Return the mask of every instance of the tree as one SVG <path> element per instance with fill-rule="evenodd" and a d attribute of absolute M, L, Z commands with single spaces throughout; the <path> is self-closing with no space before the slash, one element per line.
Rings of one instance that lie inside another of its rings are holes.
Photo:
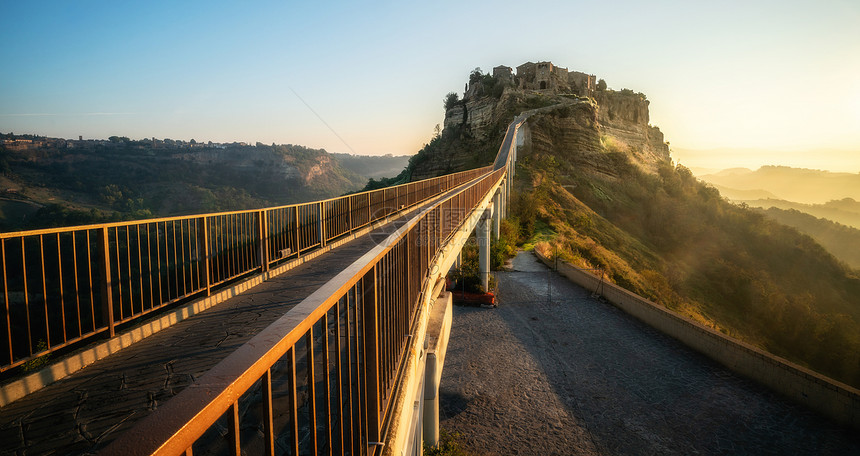
<path fill-rule="evenodd" d="M 458 94 L 454 92 L 450 92 L 445 96 L 444 100 L 444 104 L 446 111 L 454 107 L 459 102 L 459 98 Z"/>
<path fill-rule="evenodd" d="M 607 89 L 607 85 L 604 79 L 600 79 L 597 84 L 597 90 L 600 91 L 604 91 Z"/>
<path fill-rule="evenodd" d="M 476 82 L 480 81 L 483 76 L 482 69 L 481 71 L 480 67 L 476 67 L 470 74 L 469 79 L 469 83 L 472 84 L 476 83 Z"/>

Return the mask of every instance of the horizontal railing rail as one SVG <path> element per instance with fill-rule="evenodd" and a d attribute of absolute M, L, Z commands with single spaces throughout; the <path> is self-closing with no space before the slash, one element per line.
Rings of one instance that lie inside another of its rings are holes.
<path fill-rule="evenodd" d="M 524 119 L 518 118 L 510 125 L 494 166 L 481 169 L 482 176 L 467 186 L 452 192 L 415 216 L 385 240 L 205 374 L 197 381 L 111 444 L 103 454 L 151 455 L 206 454 L 329 454 L 362 455 L 380 453 L 396 387 L 417 322 L 421 294 L 429 288 L 430 268 L 437 262 L 447 241 L 500 183 L 509 171 L 516 130 Z M 368 206 L 374 207 L 374 197 L 368 197 Z"/>
<path fill-rule="evenodd" d="M 186 389 L 106 449 L 105 454 L 375 454 L 383 437 L 384 422 L 392 407 L 396 384 L 419 313 L 420 295 L 428 285 L 429 271 L 446 242 L 504 176 L 505 168 L 488 172 L 467 187 L 455 191 L 411 219 L 388 238 L 199 379 L 194 388 Z"/>
<path fill-rule="evenodd" d="M 491 167 L 487 167 L 381 189 L 313 202 L 261 209 L 7 233 L 0 234 L 0 372 L 4 372 L 57 350 L 98 337 L 113 336 L 119 326 L 193 296 L 210 294 L 211 290 L 246 275 L 264 271 L 320 248 L 337 239 L 363 229 L 395 213 L 485 174 Z"/>

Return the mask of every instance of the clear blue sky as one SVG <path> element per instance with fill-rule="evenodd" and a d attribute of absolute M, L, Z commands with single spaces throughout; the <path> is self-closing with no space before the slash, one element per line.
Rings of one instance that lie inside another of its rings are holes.
<path fill-rule="evenodd" d="M 43 1 L 2 1 L 0 36 L 0 131 L 66 137 L 104 138 L 114 136 L 301 144 L 335 152 L 413 154 L 428 140 L 443 116 L 442 97 L 450 91 L 461 91 L 471 69 L 545 60 L 606 79 L 610 88 L 628 88 L 646 93 L 651 101 L 651 123 L 660 126 L 675 149 L 753 148 L 784 151 L 751 158 L 770 163 L 797 164 L 811 157 L 796 150 L 819 150 L 812 167 L 860 172 L 860 3 L 855 0 L 802 1 L 554 2 L 377 2 L 366 7 L 353 2 Z M 706 156 L 719 162 L 718 152 Z"/>

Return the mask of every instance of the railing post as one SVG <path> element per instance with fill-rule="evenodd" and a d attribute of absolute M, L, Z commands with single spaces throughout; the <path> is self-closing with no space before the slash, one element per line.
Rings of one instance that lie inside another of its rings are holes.
<path fill-rule="evenodd" d="M 258 212 L 257 232 L 259 244 L 259 254 L 261 265 L 261 272 L 265 272 L 269 270 L 269 259 L 268 238 L 267 215 L 267 211 L 263 209 Z"/>
<path fill-rule="evenodd" d="M 352 198 L 351 196 L 347 196 L 348 216 L 348 222 L 349 232 L 351 233 L 354 229 L 352 215 L 352 203 L 351 205 Z"/>
<path fill-rule="evenodd" d="M 211 296 L 211 280 L 210 276 L 211 266 L 211 262 L 209 245 L 208 226 L 207 217 L 200 217 L 197 225 L 198 227 L 198 252 L 201 252 L 204 268 L 203 285 L 207 296 Z"/>
<path fill-rule="evenodd" d="M 363 299 L 363 332 L 365 352 L 366 386 L 365 396 L 366 400 L 367 432 L 368 444 L 380 442 L 380 425 L 381 419 L 380 412 L 381 404 L 378 363 L 378 315 L 376 273 L 376 265 L 362 279 Z"/>
<path fill-rule="evenodd" d="M 301 256 L 301 231 L 299 223 L 299 206 L 295 204 L 294 209 L 294 218 L 295 230 L 296 250 L 297 258 Z"/>
<path fill-rule="evenodd" d="M 98 232 L 98 240 L 99 256 L 101 279 L 101 295 L 102 315 L 107 325 L 109 332 L 109 337 L 114 337 L 115 333 L 112 303 L 112 287 L 111 282 L 110 259 L 108 228 L 103 225 Z"/>
<path fill-rule="evenodd" d="M 324 217 L 325 213 L 324 206 L 324 202 L 320 202 L 318 205 L 318 219 L 319 223 L 318 228 L 320 244 L 320 249 L 326 245 L 326 240 L 325 238 L 326 234 Z"/>

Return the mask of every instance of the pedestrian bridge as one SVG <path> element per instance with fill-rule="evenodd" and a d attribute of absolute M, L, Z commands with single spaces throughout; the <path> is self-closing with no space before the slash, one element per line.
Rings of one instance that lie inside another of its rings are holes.
<path fill-rule="evenodd" d="M 119 454 L 342 454 L 421 453 L 423 398 L 438 387 L 451 302 L 442 291 L 444 278 L 471 232 L 478 227 L 484 280 L 488 277 L 489 237 L 506 210 L 521 118 L 512 121 L 493 166 L 334 199 L 267 209 L 1 234 L 2 294 L 0 316 L 0 370 L 7 378 L 0 394 L 0 436 L 3 454 L 19 451 Z M 192 337 L 169 335 L 197 320 L 198 329 L 182 329 Z M 430 383 L 424 385 L 428 359 Z M 427 411 L 439 413 L 432 400 Z M 105 390 L 126 392 L 99 396 Z"/>
<path fill-rule="evenodd" d="M 443 291 L 444 278 L 472 231 L 478 234 L 483 281 L 488 279 L 490 238 L 498 235 L 499 220 L 507 211 L 520 128 L 529 114 L 523 113 L 510 124 L 493 166 L 323 201 L 255 210 L 0 234 L 0 377 L 0 454 L 211 455 L 272 454 L 421 454 L 422 435 L 432 443 L 438 437 L 439 385 L 451 323 L 450 295 Z M 638 319 L 740 373 L 847 426 L 860 429 L 860 392 L 706 328 L 588 273 L 562 264 L 557 271 Z"/>

